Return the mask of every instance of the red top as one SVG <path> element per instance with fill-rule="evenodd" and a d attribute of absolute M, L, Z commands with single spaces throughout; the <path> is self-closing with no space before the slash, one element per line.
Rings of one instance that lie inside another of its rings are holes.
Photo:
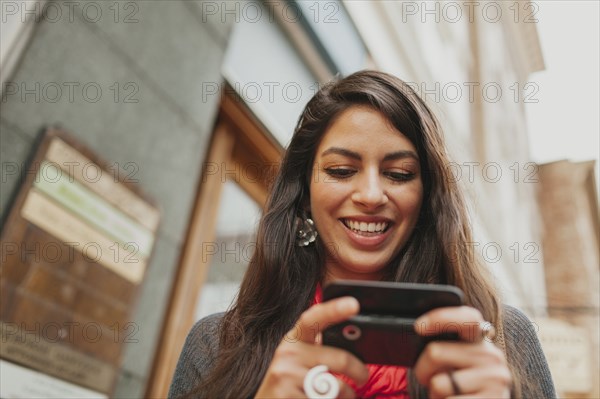
<path fill-rule="evenodd" d="M 363 398 L 378 398 L 409 399 L 406 368 L 395 366 L 388 366 L 372 364 L 366 364 L 369 371 L 369 377 L 367 383 L 358 389 L 354 381 L 344 375 L 334 373 L 337 377 L 346 383 L 354 389 L 358 397 Z M 322 289 L 319 283 L 317 286 L 313 305 L 322 302 Z"/>

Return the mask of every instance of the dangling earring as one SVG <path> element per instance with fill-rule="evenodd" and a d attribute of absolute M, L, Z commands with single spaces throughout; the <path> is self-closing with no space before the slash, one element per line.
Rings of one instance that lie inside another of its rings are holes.
<path fill-rule="evenodd" d="M 296 244 L 301 247 L 304 247 L 309 245 L 316 240 L 318 234 L 315 227 L 314 221 L 310 218 L 303 219 L 297 216 L 296 221 Z"/>

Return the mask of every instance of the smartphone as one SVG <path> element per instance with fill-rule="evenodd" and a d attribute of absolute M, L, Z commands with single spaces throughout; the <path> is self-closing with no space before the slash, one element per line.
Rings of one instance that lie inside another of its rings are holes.
<path fill-rule="evenodd" d="M 365 363 L 411 367 L 415 364 L 421 352 L 428 343 L 434 340 L 457 341 L 459 337 L 455 326 L 452 332 L 452 325 L 446 330 L 440 328 L 440 333 L 432 336 L 424 337 L 417 334 L 414 329 L 414 321 L 423 314 L 438 307 L 459 306 L 464 303 L 464 293 L 456 286 L 444 285 L 366 281 L 336 281 L 323 288 L 323 301 L 344 296 L 353 296 L 360 302 L 360 313 L 348 320 L 328 327 L 323 332 L 323 344 L 348 350 Z"/>

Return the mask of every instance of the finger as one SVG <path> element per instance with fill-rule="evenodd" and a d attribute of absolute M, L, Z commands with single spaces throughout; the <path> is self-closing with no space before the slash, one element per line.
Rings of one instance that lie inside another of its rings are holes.
<path fill-rule="evenodd" d="M 458 395 L 464 392 L 461 387 L 459 392 L 455 390 L 448 373 L 439 373 L 434 375 L 433 375 L 427 387 L 429 396 L 431 399 L 446 398 L 454 395 Z M 460 388 L 460 384 L 457 377 L 457 372 L 455 372 L 453 376 L 457 384 Z"/>
<path fill-rule="evenodd" d="M 326 346 L 317 345 L 300 342 L 292 343 L 286 342 L 279 345 L 275 352 L 273 360 L 269 369 L 271 374 L 279 377 L 279 379 L 292 379 L 298 381 L 303 380 L 307 370 L 321 364 L 326 366 L 333 372 L 347 376 L 361 386 L 368 380 L 369 372 L 365 364 L 349 352 L 342 349 Z"/>
<path fill-rule="evenodd" d="M 428 336 L 454 332 L 458 333 L 461 340 L 468 342 L 480 342 L 484 336 L 485 331 L 490 329 L 490 324 L 485 322 L 481 314 L 477 309 L 467 306 L 451 307 L 438 308 L 428 312 L 417 319 L 414 324 L 416 332 L 421 335 Z"/>
<path fill-rule="evenodd" d="M 467 393 L 471 393 L 476 391 L 472 385 L 467 384 L 468 370 L 471 371 L 471 369 L 464 369 L 461 371 L 450 371 L 433 375 L 428 386 L 428 390 L 429 394 L 432 399 L 463 395 Z M 455 381 L 453 385 L 452 379 Z M 450 375 L 452 372 L 452 377 Z"/>
<path fill-rule="evenodd" d="M 338 378 L 338 380 L 340 384 L 340 392 L 338 396 L 338 398 L 347 398 L 352 399 L 356 398 L 356 393 L 353 388 L 349 386 L 349 385 Z"/>
<path fill-rule="evenodd" d="M 428 385 L 431 379 L 434 375 L 454 369 L 464 369 L 476 367 L 486 367 L 493 366 L 506 368 L 506 360 L 502 351 L 491 343 L 483 342 L 479 344 L 475 344 L 460 342 L 429 342 L 419 357 L 414 368 L 415 375 L 421 384 Z"/>
<path fill-rule="evenodd" d="M 357 314 L 359 310 L 359 302 L 353 297 L 338 298 L 312 306 L 303 313 L 293 329 L 285 336 L 289 339 L 293 339 L 309 343 L 315 343 L 318 334 L 328 325 L 338 323 L 347 319 Z"/>
<path fill-rule="evenodd" d="M 344 375 L 355 381 L 358 386 L 362 386 L 367 382 L 369 375 L 368 369 L 364 363 L 348 351 L 342 349 L 326 346 L 306 345 L 302 348 L 303 352 L 303 362 L 306 368 L 310 368 L 320 364 L 324 364 L 333 372 Z"/>
<path fill-rule="evenodd" d="M 465 397 L 465 395 L 472 395 L 476 397 L 482 397 L 484 394 L 493 397 L 501 398 L 510 393 L 510 385 L 512 381 L 511 375 L 507 368 L 495 367 L 486 367 L 482 368 L 474 368 L 458 370 L 451 373 L 456 385 L 457 390 L 453 385 L 450 376 L 448 372 L 438 373 L 433 376 L 428 386 L 428 391 L 431 398 Z"/>

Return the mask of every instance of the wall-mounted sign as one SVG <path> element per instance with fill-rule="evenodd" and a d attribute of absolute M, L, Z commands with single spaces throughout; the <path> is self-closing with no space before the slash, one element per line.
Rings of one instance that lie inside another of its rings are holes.
<path fill-rule="evenodd" d="M 34 398 L 57 399 L 71 398 L 86 399 L 107 399 L 109 397 L 98 392 L 87 389 L 81 387 L 30 369 L 0 359 L 0 380 L 2 383 L 0 386 L 0 398 Z"/>
<path fill-rule="evenodd" d="M 102 161 L 89 150 L 62 131 L 51 129 L 45 132 L 3 229 L 1 237 L 0 290 L 0 357 L 10 362 L 54 377 L 52 384 L 59 386 L 59 381 L 65 381 L 105 394 L 112 393 L 120 363 L 123 344 L 137 342 L 138 327 L 130 321 L 131 312 L 154 246 L 160 215 L 156 207 L 130 182 L 125 180 L 114 166 Z"/>

